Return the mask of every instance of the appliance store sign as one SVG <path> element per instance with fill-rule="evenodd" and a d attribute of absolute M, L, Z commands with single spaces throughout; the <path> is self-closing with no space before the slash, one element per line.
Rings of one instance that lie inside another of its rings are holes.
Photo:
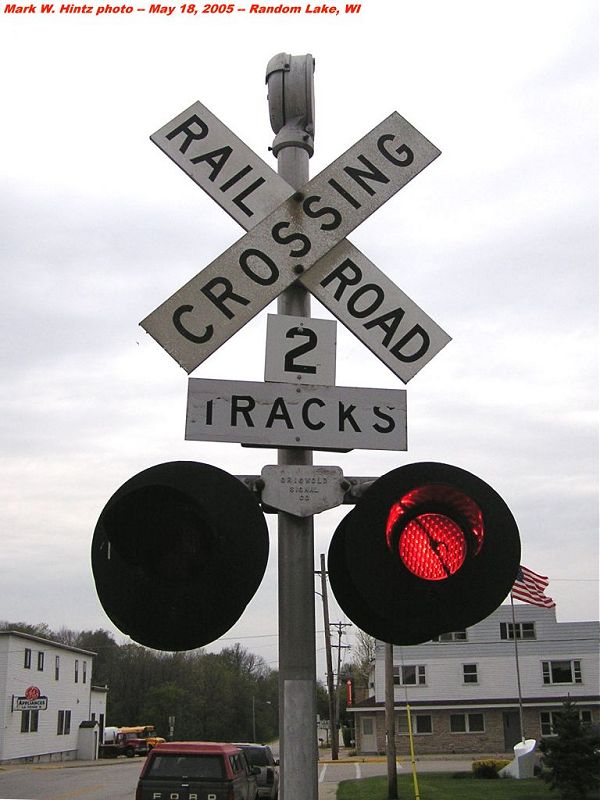
<path fill-rule="evenodd" d="M 31 686 L 26 689 L 24 696 L 13 696 L 13 711 L 43 710 L 47 710 L 47 696 L 42 696 L 38 687 Z"/>

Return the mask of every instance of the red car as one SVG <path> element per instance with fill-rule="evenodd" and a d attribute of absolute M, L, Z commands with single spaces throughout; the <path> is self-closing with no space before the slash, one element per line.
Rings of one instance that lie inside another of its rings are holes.
<path fill-rule="evenodd" d="M 232 744 L 209 742 L 174 742 L 157 744 L 149 754 L 140 775 L 135 800 L 258 800 L 257 775 L 261 770 L 250 766 L 243 751 Z"/>

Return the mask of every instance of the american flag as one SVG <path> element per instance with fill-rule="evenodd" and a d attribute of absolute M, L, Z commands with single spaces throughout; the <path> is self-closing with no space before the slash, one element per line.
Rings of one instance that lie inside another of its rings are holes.
<path fill-rule="evenodd" d="M 521 565 L 519 568 L 515 582 L 511 591 L 512 597 L 540 607 L 551 608 L 555 607 L 555 603 L 551 598 L 544 594 L 544 590 L 549 584 L 548 578 L 540 575 Z"/>

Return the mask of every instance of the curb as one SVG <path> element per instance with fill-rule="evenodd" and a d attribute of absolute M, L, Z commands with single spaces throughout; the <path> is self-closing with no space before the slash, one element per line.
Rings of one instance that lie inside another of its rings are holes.
<path fill-rule="evenodd" d="M 136 763 L 140 764 L 144 762 L 141 758 L 136 761 L 136 759 L 102 759 L 82 761 L 80 760 L 75 760 L 47 762 L 38 762 L 3 764 L 0 765 L 0 773 L 13 771 L 26 770 L 37 770 L 72 769 L 92 767 L 110 766 Z"/>
<path fill-rule="evenodd" d="M 322 758 L 317 762 L 320 764 L 332 764 L 355 763 L 385 763 L 387 760 L 385 756 L 375 756 L 371 757 L 367 756 L 357 756 L 355 757 L 343 757 L 336 760 L 329 758 Z M 400 764 L 404 759 L 396 757 L 396 761 Z"/>

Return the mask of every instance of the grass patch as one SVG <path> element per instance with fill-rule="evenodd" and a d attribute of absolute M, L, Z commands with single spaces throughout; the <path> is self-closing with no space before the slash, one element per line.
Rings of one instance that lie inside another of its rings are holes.
<path fill-rule="evenodd" d="M 494 780 L 474 779 L 470 773 L 453 774 L 447 773 L 427 773 L 418 775 L 420 800 L 481 800 L 484 796 L 486 800 L 548 800 L 554 797 L 549 788 L 543 781 L 537 778 L 523 780 L 505 779 Z M 338 785 L 337 800 L 388 800 L 388 786 L 387 777 L 375 777 L 358 780 L 343 781 Z M 398 776 L 398 797 L 402 800 L 414 800 L 414 787 L 411 775 Z"/>

